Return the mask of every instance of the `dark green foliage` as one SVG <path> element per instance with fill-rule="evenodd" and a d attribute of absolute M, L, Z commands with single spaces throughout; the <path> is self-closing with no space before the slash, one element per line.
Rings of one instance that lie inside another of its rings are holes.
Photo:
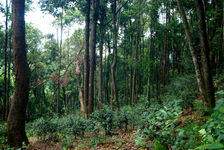
<path fill-rule="evenodd" d="M 113 124 L 114 119 L 114 115 L 115 115 L 111 108 L 107 106 L 105 106 L 100 110 L 96 111 L 90 116 L 90 120 L 89 123 L 90 123 L 88 127 L 89 131 L 93 132 L 98 131 L 101 129 L 103 129 L 104 130 L 106 135 L 111 135 L 111 132 L 114 127 Z"/>
<path fill-rule="evenodd" d="M 49 119 L 39 118 L 30 125 L 28 126 L 27 130 L 29 130 L 29 133 L 33 135 L 37 135 L 39 137 L 43 140 L 46 140 L 47 136 L 51 136 L 50 137 L 56 132 L 58 128 L 58 124 L 54 123 Z"/>
<path fill-rule="evenodd" d="M 48 134 L 50 137 L 55 136 L 56 132 L 58 135 L 58 133 L 64 135 L 76 135 L 81 134 L 83 135 L 85 130 L 87 127 L 87 121 L 86 119 L 82 119 L 79 115 L 69 115 L 59 118 L 58 116 L 54 116 L 52 119 L 46 118 L 48 119 L 41 118 L 36 120 L 32 123 L 28 124 L 27 129 L 31 136 L 36 135 L 44 139 L 45 139 Z"/>
<path fill-rule="evenodd" d="M 224 92 L 223 90 L 216 93 L 219 97 L 221 97 L 217 102 L 210 119 L 207 121 L 199 132 L 203 137 L 204 141 L 203 142 L 204 144 L 196 149 L 224 149 L 224 111 Z"/>
<path fill-rule="evenodd" d="M 6 130 L 6 124 L 0 124 L 0 149 L 3 149 L 3 145 L 7 143 Z M 2 147 L 1 148 L 1 146 L 2 146 Z"/>
<path fill-rule="evenodd" d="M 181 104 L 183 108 L 193 107 L 194 101 L 197 97 L 198 90 L 197 85 L 197 83 L 195 75 L 191 75 L 191 74 L 189 75 L 185 75 L 177 77 L 177 78 L 166 87 L 167 89 L 167 91 L 166 96 L 171 97 L 170 101 L 171 99 L 172 101 L 173 97 L 178 97 L 176 98 L 181 99 L 184 101 Z"/>

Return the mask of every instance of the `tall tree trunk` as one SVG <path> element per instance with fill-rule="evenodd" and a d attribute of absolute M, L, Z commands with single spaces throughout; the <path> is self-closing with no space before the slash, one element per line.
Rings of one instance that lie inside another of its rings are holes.
<path fill-rule="evenodd" d="M 106 98 L 108 105 L 109 103 L 109 96 L 110 98 L 109 91 L 109 86 L 110 72 L 110 55 L 111 53 L 110 40 L 107 41 L 108 48 L 108 52 L 107 65 L 106 80 Z"/>
<path fill-rule="evenodd" d="M 99 48 L 100 52 L 99 69 L 98 82 L 98 109 L 101 109 L 102 107 L 102 62 L 103 52 L 104 36 L 104 25 L 105 9 L 105 3 L 103 0 L 101 4 L 102 6 L 101 5 L 100 18 L 100 44 Z"/>
<path fill-rule="evenodd" d="M 182 4 L 180 0 L 177 0 L 178 7 L 180 12 L 181 17 L 183 21 L 185 31 L 187 39 L 191 54 L 193 61 L 196 74 L 197 81 L 199 90 L 201 92 L 202 98 L 205 102 L 205 88 L 203 78 L 201 74 L 201 69 L 200 71 L 199 63 L 198 61 L 196 52 L 193 45 L 193 41 L 191 35 L 190 36 L 190 31 L 186 16 L 186 15 L 183 8 Z"/>
<path fill-rule="evenodd" d="M 85 25 L 86 23 L 85 32 L 85 48 L 84 65 L 84 104 L 86 107 L 85 113 L 89 112 L 88 111 L 87 108 L 88 104 L 89 88 L 89 36 L 90 28 L 89 30 L 90 18 L 90 0 L 86 0 L 86 8 Z"/>
<path fill-rule="evenodd" d="M 20 148 L 24 141 L 27 145 L 29 143 L 25 131 L 25 130 L 26 109 L 27 105 L 29 96 L 29 70 L 27 62 L 26 52 L 25 35 L 25 22 L 24 18 L 25 10 L 25 0 L 13 0 L 13 44 L 15 71 L 15 90 L 13 99 L 7 122 L 7 130 L 8 142 L 11 147 Z"/>
<path fill-rule="evenodd" d="M 132 106 L 135 102 L 136 100 L 137 102 L 137 93 L 136 86 L 137 72 L 138 56 L 139 41 L 139 37 L 140 31 L 139 32 L 140 20 L 140 4 L 139 4 L 137 20 L 136 27 L 136 43 L 135 47 L 136 45 L 135 50 L 135 59 L 134 70 L 132 84 Z"/>
<path fill-rule="evenodd" d="M 88 114 L 91 114 L 94 110 L 94 76 L 96 64 L 95 55 L 96 55 L 96 36 L 97 28 L 98 12 L 99 4 L 99 0 L 93 0 L 92 7 L 93 5 L 93 14 L 92 18 L 93 20 L 92 29 L 91 46 L 90 64 L 90 68 L 89 85 L 89 97 L 88 110 Z"/>
<path fill-rule="evenodd" d="M 206 29 L 205 14 L 202 0 L 194 0 L 196 6 L 198 22 L 199 34 L 200 41 L 202 66 L 204 82 L 205 87 L 206 91 L 206 99 L 209 108 L 211 109 L 215 107 L 215 98 L 213 80 L 210 66 L 209 55 L 210 57 L 209 52 L 208 38 Z"/>
<path fill-rule="evenodd" d="M 148 72 L 147 87 L 147 100 L 149 101 L 151 96 L 150 89 L 151 91 L 150 77 L 151 79 L 150 68 L 151 67 L 150 64 L 151 58 L 152 44 L 153 44 L 152 41 L 152 24 L 150 27 L 150 41 L 149 50 L 148 55 L 149 53 L 148 57 L 149 59 L 148 64 L 149 62 L 148 68 Z"/>
<path fill-rule="evenodd" d="M 113 54 L 114 54 L 113 58 L 113 62 L 111 67 L 112 81 L 112 94 L 113 92 L 112 99 L 114 99 L 116 102 L 116 106 L 119 111 L 120 109 L 118 97 L 117 88 L 116 78 L 115 74 L 116 74 L 117 56 L 117 46 L 118 30 L 119 24 L 119 20 L 118 16 L 116 20 L 116 9 L 117 5 L 116 0 L 114 0 L 112 6 L 112 11 L 113 15 L 112 13 L 113 25 L 114 32 L 113 39 Z"/>
<path fill-rule="evenodd" d="M 8 58 L 7 54 L 8 44 L 8 0 L 6 0 L 6 11 L 5 16 L 6 14 L 5 27 L 5 42 L 4 49 L 5 61 L 4 76 L 4 93 L 3 108 L 3 113 L 2 120 L 5 121 L 6 121 L 7 117 L 7 107 L 6 109 L 7 105 L 6 104 L 8 99 L 7 94 L 8 92 L 7 91 L 8 87 L 7 82 L 8 84 L 7 79 L 7 66 L 8 62 L 7 58 Z"/>

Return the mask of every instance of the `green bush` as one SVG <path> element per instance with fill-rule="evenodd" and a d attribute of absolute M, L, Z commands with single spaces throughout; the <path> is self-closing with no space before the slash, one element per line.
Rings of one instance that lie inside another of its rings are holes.
<path fill-rule="evenodd" d="M 123 106 L 118 114 L 118 112 L 115 114 L 114 125 L 118 127 L 120 128 L 118 129 L 124 129 L 126 132 L 128 128 L 128 125 L 133 125 L 134 123 L 137 119 L 134 110 L 133 112 L 133 107 L 129 106 L 124 106 L 124 108 Z"/>
<path fill-rule="evenodd" d="M 144 118 L 142 122 L 144 122 L 144 128 L 139 128 L 136 134 L 136 144 L 143 147 L 148 147 L 150 146 L 146 144 L 146 141 L 152 140 L 157 141 L 159 141 L 160 144 L 165 145 L 174 145 L 176 133 L 175 128 L 178 123 L 178 118 L 181 115 L 182 111 L 181 112 L 182 107 L 180 106 L 182 102 L 182 100 L 174 100 L 169 102 L 165 103 L 164 102 L 162 106 L 154 105 L 156 106 L 151 105 L 151 107 L 147 110 L 145 115 L 141 115 L 145 117 Z"/>
<path fill-rule="evenodd" d="M 106 135 L 111 135 L 111 132 L 114 126 L 113 125 L 114 117 L 115 115 L 113 111 L 110 107 L 106 106 L 105 106 L 100 110 L 98 110 L 92 113 L 88 122 L 88 131 L 95 132 L 95 133 L 101 130 L 101 129 L 104 130 Z"/>
<path fill-rule="evenodd" d="M 31 135 L 36 135 L 42 139 L 42 140 L 46 140 L 47 136 L 48 136 L 48 134 L 50 139 L 53 135 L 53 133 L 56 133 L 58 126 L 59 125 L 55 123 L 50 119 L 39 118 L 30 125 L 27 128 L 27 129 Z"/>

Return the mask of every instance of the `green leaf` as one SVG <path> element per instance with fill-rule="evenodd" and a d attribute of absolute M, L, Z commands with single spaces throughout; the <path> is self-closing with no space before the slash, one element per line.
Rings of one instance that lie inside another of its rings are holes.
<path fill-rule="evenodd" d="M 207 149 L 216 149 L 214 150 L 223 149 L 224 147 L 224 145 L 220 143 L 215 143 L 213 144 L 212 144 L 208 146 L 207 145 Z"/>
<path fill-rule="evenodd" d="M 214 140 L 212 136 L 210 135 L 208 135 L 207 138 L 208 142 L 213 143 L 214 143 Z"/>

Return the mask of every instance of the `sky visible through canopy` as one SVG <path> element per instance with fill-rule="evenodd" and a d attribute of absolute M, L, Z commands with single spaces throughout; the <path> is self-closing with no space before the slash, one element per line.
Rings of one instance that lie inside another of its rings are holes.
<path fill-rule="evenodd" d="M 52 23 L 54 21 L 54 17 L 52 15 L 42 12 L 38 4 L 38 0 L 33 0 L 32 9 L 32 10 L 26 13 L 25 18 L 26 23 L 32 23 L 33 26 L 37 28 L 44 34 L 54 34 L 56 38 L 57 31 L 57 27 L 53 26 Z M 1 12 L 0 17 L 0 21 L 4 28 L 4 24 L 5 18 Z M 71 29 L 73 28 L 73 30 L 84 27 L 78 24 L 74 24 L 72 28 Z M 5 0 L 1 0 L 0 3 L 4 5 L 2 6 L 5 7 Z M 63 40 L 65 38 L 64 36 Z M 65 30 L 64 32 L 66 32 Z"/>

